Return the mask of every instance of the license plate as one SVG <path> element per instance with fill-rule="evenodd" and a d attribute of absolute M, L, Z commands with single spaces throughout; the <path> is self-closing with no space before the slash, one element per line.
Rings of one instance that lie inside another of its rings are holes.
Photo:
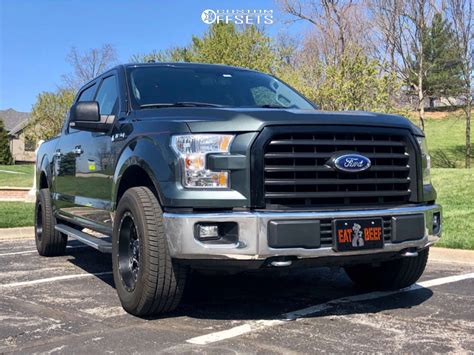
<path fill-rule="evenodd" d="M 383 223 L 381 218 L 372 218 L 368 219 L 338 219 L 333 221 L 334 241 L 334 248 L 338 251 L 350 251 L 383 248 Z"/>

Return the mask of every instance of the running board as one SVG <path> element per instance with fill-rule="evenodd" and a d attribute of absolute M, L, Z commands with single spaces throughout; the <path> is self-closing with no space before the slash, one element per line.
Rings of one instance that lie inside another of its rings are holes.
<path fill-rule="evenodd" d="M 65 234 L 72 238 L 73 238 L 83 243 L 104 253 L 112 253 L 112 243 L 101 238 L 96 237 L 73 228 L 63 224 L 59 224 L 55 226 L 55 230 Z"/>

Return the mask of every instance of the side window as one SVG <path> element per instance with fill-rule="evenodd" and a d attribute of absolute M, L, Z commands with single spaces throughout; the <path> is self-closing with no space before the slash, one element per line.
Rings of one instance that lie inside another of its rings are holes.
<path fill-rule="evenodd" d="M 109 115 L 115 113 L 117 107 L 118 101 L 117 81 L 115 76 L 109 76 L 103 80 L 95 99 L 99 103 L 100 113 L 102 115 Z"/>
<path fill-rule="evenodd" d="M 80 93 L 77 102 L 86 101 L 93 101 L 96 90 L 97 85 L 94 83 L 94 84 L 88 87 L 81 92 Z M 67 133 L 72 133 L 77 132 L 79 131 L 75 129 L 71 127 L 70 128 L 68 123 L 66 130 Z M 67 121 L 65 121 L 69 123 L 69 117 L 68 115 Z"/>
<path fill-rule="evenodd" d="M 96 86 L 95 84 L 82 91 L 77 101 L 79 102 L 84 101 L 92 101 L 94 97 Z"/>

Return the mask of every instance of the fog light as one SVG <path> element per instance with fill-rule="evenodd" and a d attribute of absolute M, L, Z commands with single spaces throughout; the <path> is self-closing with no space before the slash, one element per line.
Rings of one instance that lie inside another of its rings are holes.
<path fill-rule="evenodd" d="M 219 239 L 219 229 L 217 225 L 199 225 L 198 230 L 198 238 L 202 240 Z"/>
<path fill-rule="evenodd" d="M 441 223 L 440 216 L 440 212 L 437 212 L 433 214 L 433 234 L 438 234 L 440 230 Z"/>
<path fill-rule="evenodd" d="M 213 221 L 211 222 L 201 222 L 195 223 L 194 228 L 194 238 L 199 241 L 206 244 L 238 244 L 238 224 L 235 222 L 217 222 Z"/>

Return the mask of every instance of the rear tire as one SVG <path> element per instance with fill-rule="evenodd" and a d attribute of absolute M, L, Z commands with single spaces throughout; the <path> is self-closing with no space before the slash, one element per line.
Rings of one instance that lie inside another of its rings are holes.
<path fill-rule="evenodd" d="M 393 290 L 407 287 L 415 283 L 424 272 L 428 258 L 429 252 L 429 247 L 418 253 L 417 257 L 409 257 L 383 262 L 379 266 L 374 266 L 370 264 L 364 264 L 352 266 L 347 266 L 344 268 L 346 273 L 355 284 L 363 288 L 373 290 Z"/>
<path fill-rule="evenodd" d="M 146 187 L 134 187 L 126 191 L 120 200 L 115 216 L 112 243 L 113 274 L 115 284 L 119 298 L 123 307 L 127 312 L 137 316 L 148 316 L 173 311 L 178 305 L 182 297 L 186 276 L 186 268 L 172 261 L 163 225 L 162 211 L 157 199 L 151 190 Z"/>
<path fill-rule="evenodd" d="M 67 243 L 67 236 L 55 230 L 56 220 L 52 211 L 52 204 L 49 189 L 41 189 L 37 197 L 35 208 L 35 240 L 38 253 L 43 256 L 55 256 L 64 255 Z"/>

